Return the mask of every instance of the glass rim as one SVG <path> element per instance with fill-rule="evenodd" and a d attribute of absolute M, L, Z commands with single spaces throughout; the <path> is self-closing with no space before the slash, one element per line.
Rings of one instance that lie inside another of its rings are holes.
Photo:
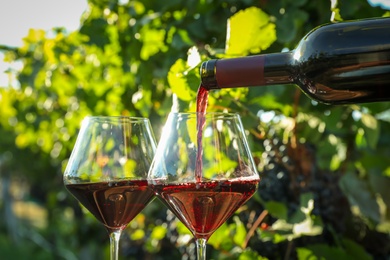
<path fill-rule="evenodd" d="M 149 122 L 149 119 L 145 117 L 131 116 L 87 116 L 82 120 L 85 121 L 90 121 L 103 122 L 118 121 L 122 121 L 135 122 L 133 123 L 140 122 Z"/>
<path fill-rule="evenodd" d="M 170 112 L 169 115 L 170 116 L 187 117 L 197 116 L 199 115 L 207 117 L 205 118 L 212 117 L 219 117 L 219 116 L 227 118 L 240 118 L 240 117 L 239 113 L 233 112 L 205 112 L 207 113 L 199 112 Z"/>

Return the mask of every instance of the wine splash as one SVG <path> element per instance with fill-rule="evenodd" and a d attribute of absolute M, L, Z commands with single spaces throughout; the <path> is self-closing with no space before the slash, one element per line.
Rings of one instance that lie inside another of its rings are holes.
<path fill-rule="evenodd" d="M 198 90 L 197 97 L 197 107 L 196 105 L 197 113 L 197 145 L 198 147 L 196 159 L 196 166 L 195 173 L 196 181 L 198 182 L 202 182 L 202 166 L 203 162 L 202 158 L 203 152 L 202 140 L 203 130 L 205 123 L 205 116 L 207 108 L 208 102 L 208 90 L 202 85 L 200 85 Z"/>

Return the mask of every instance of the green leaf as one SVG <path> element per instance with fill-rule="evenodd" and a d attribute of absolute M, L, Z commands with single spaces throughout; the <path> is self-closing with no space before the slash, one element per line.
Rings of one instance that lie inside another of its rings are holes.
<path fill-rule="evenodd" d="M 275 24 L 271 23 L 267 14 L 257 7 L 251 7 L 244 10 L 239 11 L 228 20 L 228 30 L 226 44 L 226 54 L 230 56 L 242 56 L 251 53 L 257 53 L 268 48 L 276 39 L 276 33 Z"/>
<path fill-rule="evenodd" d="M 309 236 L 313 236 L 321 234 L 323 230 L 322 226 L 318 225 L 309 217 L 308 217 L 302 222 L 294 225 L 293 230 L 294 235 L 297 236 L 305 235 Z"/>
<path fill-rule="evenodd" d="M 135 173 L 135 171 L 137 164 L 135 160 L 128 159 L 125 163 L 123 167 L 124 175 L 123 177 L 130 178 L 132 178 L 137 177 Z"/>
<path fill-rule="evenodd" d="M 305 222 L 307 218 L 311 218 L 310 214 L 314 207 L 313 193 L 305 193 L 300 195 L 300 206 L 299 210 L 296 211 L 289 220 L 289 222 L 295 224 L 299 224 Z"/>
<path fill-rule="evenodd" d="M 203 174 L 205 178 L 209 178 L 210 179 L 214 177 L 216 176 L 214 175 L 221 175 L 227 177 L 229 177 L 230 174 L 234 174 L 234 170 L 236 169 L 237 165 L 237 161 L 232 160 L 226 155 L 225 155 L 223 151 L 220 151 L 216 152 L 212 145 L 204 145 L 205 149 L 204 150 L 204 158 L 208 161 L 210 161 L 210 163 L 206 163 L 205 159 L 204 161 L 203 170 Z"/>
<path fill-rule="evenodd" d="M 191 231 L 180 221 L 178 221 L 177 224 L 177 228 L 176 228 L 179 234 L 184 235 L 188 234 L 192 235 Z"/>
<path fill-rule="evenodd" d="M 378 121 L 373 115 L 365 113 L 362 113 L 361 120 L 361 122 L 363 126 L 364 132 L 364 136 L 369 147 L 373 149 L 376 149 L 380 134 L 380 127 L 378 127 Z"/>
<path fill-rule="evenodd" d="M 226 222 L 220 226 L 212 235 L 208 241 L 208 244 L 213 246 L 214 248 L 219 249 L 226 248 L 224 249 L 229 250 L 233 245 L 233 239 L 231 235 L 231 228 Z"/>
<path fill-rule="evenodd" d="M 291 43 L 297 36 L 300 37 L 298 33 L 305 25 L 303 22 L 309 18 L 307 11 L 303 11 L 301 7 L 293 6 L 295 7 L 290 7 L 290 9 L 276 20 L 277 28 L 277 41 L 284 43 Z"/>
<path fill-rule="evenodd" d="M 145 233 L 144 230 L 140 229 L 138 229 L 136 230 L 132 232 L 131 232 L 130 236 L 132 240 L 140 240 L 144 238 L 145 237 Z"/>
<path fill-rule="evenodd" d="M 287 219 L 287 216 L 288 210 L 285 204 L 275 201 L 268 201 L 267 203 L 266 201 L 265 207 L 272 216 L 279 219 Z"/>
<path fill-rule="evenodd" d="M 388 177 L 390 177 L 390 167 L 389 167 L 387 168 L 386 168 L 385 172 L 384 170 L 384 175 Z"/>
<path fill-rule="evenodd" d="M 357 147 L 362 148 L 363 148 L 367 147 L 367 143 L 365 138 L 363 137 L 365 137 L 365 133 L 363 129 L 364 128 L 359 128 L 357 132 L 356 130 L 355 142 Z"/>
<path fill-rule="evenodd" d="M 291 232 L 293 228 L 293 224 L 290 223 L 285 220 L 281 219 L 277 219 L 272 225 L 272 229 L 279 232 L 286 234 L 291 235 Z"/>
<path fill-rule="evenodd" d="M 302 6 L 306 4 L 307 2 L 307 0 L 295 0 L 297 1 L 292 1 L 291 4 L 298 7 L 298 6 Z"/>
<path fill-rule="evenodd" d="M 356 242 L 346 238 L 345 238 L 343 239 L 342 240 L 342 244 L 344 248 L 352 258 L 356 260 L 370 260 L 373 258 L 366 252 L 365 248 L 358 244 Z"/>
<path fill-rule="evenodd" d="M 347 196 L 349 200 L 352 205 L 357 205 L 363 215 L 378 223 L 381 220 L 379 206 L 376 200 L 375 196 L 372 192 L 367 182 L 361 179 L 355 174 L 349 172 L 342 177 L 340 181 L 340 186 L 344 192 Z"/>
<path fill-rule="evenodd" d="M 115 146 L 115 143 L 114 138 L 109 138 L 106 143 L 105 142 L 104 148 L 103 148 L 106 153 L 110 152 Z"/>
<path fill-rule="evenodd" d="M 155 228 L 154 226 L 152 233 L 151 232 L 151 237 L 155 239 L 160 240 L 164 238 L 167 232 L 167 229 L 165 227 L 161 226 L 156 226 Z"/>
<path fill-rule="evenodd" d="M 260 237 L 262 241 L 271 241 L 276 244 L 281 242 L 286 241 L 287 237 L 282 234 L 280 234 L 280 231 L 276 232 L 273 230 L 262 230 L 264 231 L 260 232 L 259 237 Z M 277 224 L 278 227 L 278 225 L 280 226 L 287 222 L 283 221 L 285 220 L 280 220 L 284 223 Z M 275 223 L 279 221 L 278 219 Z M 274 228 L 274 224 L 272 227 Z M 290 230 L 288 229 L 286 228 L 286 230 Z"/>
<path fill-rule="evenodd" d="M 179 99 L 186 101 L 193 101 L 196 97 L 196 92 L 192 90 L 191 85 L 194 82 L 198 82 L 194 84 L 199 85 L 199 78 L 194 74 L 193 70 L 187 71 L 189 68 L 186 61 L 182 59 L 178 59 L 171 67 L 168 73 L 168 82 L 173 93 L 175 93 Z"/>
<path fill-rule="evenodd" d="M 297 248 L 298 259 L 313 260 L 318 260 L 337 259 L 351 259 L 351 257 L 340 248 L 335 247 L 331 247 L 327 245 L 322 244 L 318 244 L 316 245 L 312 245 L 305 248 Z"/>
<path fill-rule="evenodd" d="M 321 234 L 323 229 L 322 224 L 318 219 L 311 215 L 311 211 L 313 210 L 314 206 L 313 195 L 310 193 L 305 193 L 301 195 L 300 209 L 295 212 L 291 218 L 287 220 L 283 219 L 279 219 L 273 223 L 272 228 L 273 230 L 278 232 L 286 238 L 290 239 L 306 235 L 313 236 Z M 275 243 L 276 237 L 273 237 Z"/>
<path fill-rule="evenodd" d="M 387 212 L 387 219 L 390 220 L 390 192 L 388 191 L 390 186 L 390 175 L 385 176 L 377 174 L 370 174 L 369 176 L 370 180 L 370 184 L 372 187 L 381 197 L 386 206 Z M 389 174 L 390 167 L 386 169 L 387 174 Z"/>
<path fill-rule="evenodd" d="M 234 216 L 233 219 L 235 223 L 235 233 L 233 237 L 233 240 L 236 244 L 241 245 L 243 240 L 245 240 L 247 233 L 244 223 L 242 222 L 238 216 Z"/>
<path fill-rule="evenodd" d="M 279 110 L 285 115 L 291 114 L 293 108 L 290 103 L 286 104 L 282 103 L 279 98 L 283 93 L 285 88 L 281 86 L 271 86 L 267 87 L 250 88 L 247 96 L 252 97 L 248 103 L 251 104 L 257 104 L 268 110 Z"/>
<path fill-rule="evenodd" d="M 313 210 L 314 206 L 313 194 L 311 193 L 303 193 L 300 198 L 300 203 L 301 207 L 306 214 L 311 214 L 309 213 Z"/>
<path fill-rule="evenodd" d="M 247 249 L 241 253 L 237 259 L 240 260 L 265 260 L 268 259 L 261 256 L 255 251 L 248 249 Z"/>
<path fill-rule="evenodd" d="M 152 56 L 159 52 L 159 51 L 166 52 L 168 47 L 167 47 L 164 42 L 165 34 L 165 30 L 163 30 L 153 29 L 148 26 L 146 26 L 141 29 L 140 35 L 142 35 L 141 39 L 143 42 L 143 44 L 140 55 L 143 60 L 147 60 Z"/>

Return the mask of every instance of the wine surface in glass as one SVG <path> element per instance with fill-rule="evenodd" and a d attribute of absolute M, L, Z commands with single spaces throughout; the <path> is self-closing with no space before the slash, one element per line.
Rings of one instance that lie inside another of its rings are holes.
<path fill-rule="evenodd" d="M 123 230 L 127 225 L 138 213 L 142 211 L 145 207 L 154 197 L 153 191 L 149 188 L 146 180 L 122 180 L 124 181 L 112 182 L 82 183 L 83 184 L 69 184 L 65 186 L 74 197 L 85 207 L 101 222 L 111 231 L 114 231 L 119 229 Z"/>
<path fill-rule="evenodd" d="M 197 239 L 202 238 L 208 239 L 213 233 L 217 229 L 243 204 L 256 192 L 259 180 L 237 179 L 233 181 L 226 180 L 205 182 L 173 184 L 161 184 L 153 185 L 156 193 L 164 199 L 163 201 L 168 207 L 182 222 L 193 234 Z"/>

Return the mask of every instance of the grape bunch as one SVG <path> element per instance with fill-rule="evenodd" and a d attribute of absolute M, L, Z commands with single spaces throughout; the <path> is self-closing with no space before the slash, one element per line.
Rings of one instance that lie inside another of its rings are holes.
<path fill-rule="evenodd" d="M 293 167 L 293 163 L 291 159 L 288 155 L 288 149 L 287 145 L 283 144 L 279 138 L 276 137 L 264 140 L 263 144 L 265 151 L 262 155 L 263 170 L 260 171 L 261 179 L 259 186 L 258 192 L 263 201 L 275 201 L 285 203 L 288 207 L 291 214 L 296 209 L 298 201 L 292 192 L 291 185 L 291 174 Z"/>
<path fill-rule="evenodd" d="M 336 232 L 343 233 L 345 230 L 346 225 L 345 224 L 351 216 L 350 207 L 349 203 L 346 197 L 341 189 L 338 184 L 340 176 L 336 173 L 321 171 L 316 171 L 315 176 L 312 181 L 308 184 L 310 191 L 314 194 L 315 207 L 312 213 L 314 215 L 320 216 L 324 223 L 331 226 Z"/>
<path fill-rule="evenodd" d="M 264 151 L 262 155 L 262 169 L 260 172 L 262 179 L 259 185 L 259 195 L 264 202 L 271 201 L 283 202 L 287 207 L 290 216 L 300 207 L 300 198 L 302 194 L 309 192 L 313 193 L 314 201 L 314 207 L 312 214 L 321 218 L 324 224 L 325 234 L 327 229 L 342 233 L 345 226 L 345 222 L 351 214 L 349 205 L 346 197 L 338 185 L 339 178 L 339 174 L 322 170 L 318 165 L 316 161 L 316 147 L 309 143 L 301 143 L 283 142 L 274 134 L 263 141 Z"/>

